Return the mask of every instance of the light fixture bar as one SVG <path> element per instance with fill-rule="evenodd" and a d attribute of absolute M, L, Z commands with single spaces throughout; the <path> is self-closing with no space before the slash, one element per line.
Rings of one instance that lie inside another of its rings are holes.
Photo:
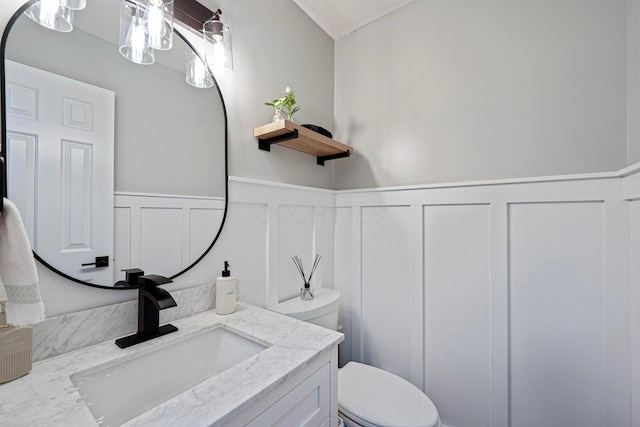
<path fill-rule="evenodd" d="M 195 0 L 174 0 L 174 18 L 178 20 L 198 33 L 202 35 L 203 24 L 213 16 L 214 12 L 210 10 L 197 1 Z"/>

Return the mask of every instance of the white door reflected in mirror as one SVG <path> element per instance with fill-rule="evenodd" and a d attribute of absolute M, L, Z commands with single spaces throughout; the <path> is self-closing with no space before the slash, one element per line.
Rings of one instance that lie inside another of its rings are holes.
<path fill-rule="evenodd" d="M 108 267 L 81 266 L 94 262 L 96 257 L 104 256 L 113 257 L 113 220 L 115 95 L 112 91 L 8 60 L 6 61 L 7 115 L 8 196 L 17 204 L 24 219 L 33 248 L 41 257 L 64 273 L 84 281 L 96 283 L 109 283 L 113 281 L 112 261 Z"/>

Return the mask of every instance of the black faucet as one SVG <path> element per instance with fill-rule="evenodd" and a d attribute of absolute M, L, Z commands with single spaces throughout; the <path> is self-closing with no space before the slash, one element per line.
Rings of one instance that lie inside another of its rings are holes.
<path fill-rule="evenodd" d="M 138 333 L 118 339 L 114 342 L 121 348 L 126 348 L 133 345 L 174 332 L 178 330 L 175 326 L 168 324 L 161 326 L 159 324 L 159 311 L 171 307 L 177 306 L 176 302 L 170 294 L 165 290 L 156 286 L 172 282 L 170 279 L 159 275 L 141 275 L 144 273 L 139 269 L 140 275 L 137 270 L 133 274 L 139 287 L 138 308 Z M 127 271 L 127 281 L 134 280 Z"/>

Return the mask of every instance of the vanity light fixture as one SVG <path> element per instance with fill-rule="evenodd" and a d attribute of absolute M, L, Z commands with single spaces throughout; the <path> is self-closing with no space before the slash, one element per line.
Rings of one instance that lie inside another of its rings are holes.
<path fill-rule="evenodd" d="M 149 37 L 148 42 L 151 48 L 159 50 L 167 50 L 171 49 L 173 42 L 173 18 L 174 0 L 148 0 L 146 3 L 146 11 L 144 17 L 147 32 Z"/>
<path fill-rule="evenodd" d="M 213 79 L 201 57 L 193 50 L 187 50 L 185 53 L 186 81 L 188 84 L 196 88 L 209 88 L 213 86 Z"/>
<path fill-rule="evenodd" d="M 214 14 L 212 18 L 204 22 L 202 31 L 204 40 L 205 60 L 207 64 L 217 79 L 223 78 L 225 68 L 233 69 L 231 31 L 229 27 L 220 21 L 221 10 L 219 8 Z"/>
<path fill-rule="evenodd" d="M 127 59 L 137 64 L 147 65 L 155 63 L 155 50 L 169 50 L 173 44 L 174 3 L 180 20 L 187 26 L 202 34 L 204 43 L 203 58 L 194 52 L 187 52 L 185 59 L 187 83 L 196 88 L 208 88 L 213 86 L 213 79 L 210 69 L 218 80 L 223 77 L 225 68 L 233 69 L 231 34 L 230 28 L 220 21 L 221 10 L 219 9 L 208 19 L 212 12 L 195 0 L 121 0 L 120 11 L 119 51 Z M 73 19 L 75 11 L 84 9 L 87 4 L 86 0 L 38 0 L 24 12 L 29 18 L 50 29 L 62 32 L 69 32 L 73 30 Z"/>
<path fill-rule="evenodd" d="M 155 61 L 155 50 L 170 50 L 173 44 L 173 16 L 174 0 L 121 0 L 120 31 L 120 52 L 124 57 L 137 64 L 148 65 Z"/>
<path fill-rule="evenodd" d="M 144 12 L 137 3 L 131 3 L 127 1 L 122 1 L 120 9 L 120 22 L 119 45 L 119 50 L 122 55 L 129 60 L 137 64 L 146 65 L 152 64 L 155 60 L 155 52 L 149 45 L 149 36 L 144 24 L 145 22 L 143 16 Z"/>
<path fill-rule="evenodd" d="M 24 12 L 28 17 L 42 26 L 48 29 L 60 32 L 69 32 L 73 30 L 73 22 L 74 10 L 69 8 L 62 4 L 62 2 L 66 3 L 66 0 L 40 0 L 35 3 Z"/>
<path fill-rule="evenodd" d="M 62 6 L 72 10 L 83 10 L 86 6 L 86 0 L 59 0 Z"/>

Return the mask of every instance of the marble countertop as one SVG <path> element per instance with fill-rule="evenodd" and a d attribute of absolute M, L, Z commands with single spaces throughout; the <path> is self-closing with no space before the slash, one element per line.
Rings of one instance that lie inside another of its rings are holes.
<path fill-rule="evenodd" d="M 267 346 L 265 350 L 250 358 L 178 395 L 156 407 L 127 422 L 126 426 L 149 426 L 178 425 L 180 420 L 189 420 L 189 425 L 221 425 L 247 408 L 343 340 L 342 334 L 240 302 L 235 313 L 223 316 L 217 314 L 212 310 L 171 322 L 180 329 L 176 332 L 126 349 L 119 349 L 112 340 L 34 363 L 32 371 L 27 375 L 12 382 L 0 385 L 0 426 L 45 426 L 62 425 L 85 426 L 98 425 L 70 379 L 71 374 L 102 364 L 114 364 L 153 351 L 156 346 L 179 341 L 208 329 L 220 326 Z"/>

